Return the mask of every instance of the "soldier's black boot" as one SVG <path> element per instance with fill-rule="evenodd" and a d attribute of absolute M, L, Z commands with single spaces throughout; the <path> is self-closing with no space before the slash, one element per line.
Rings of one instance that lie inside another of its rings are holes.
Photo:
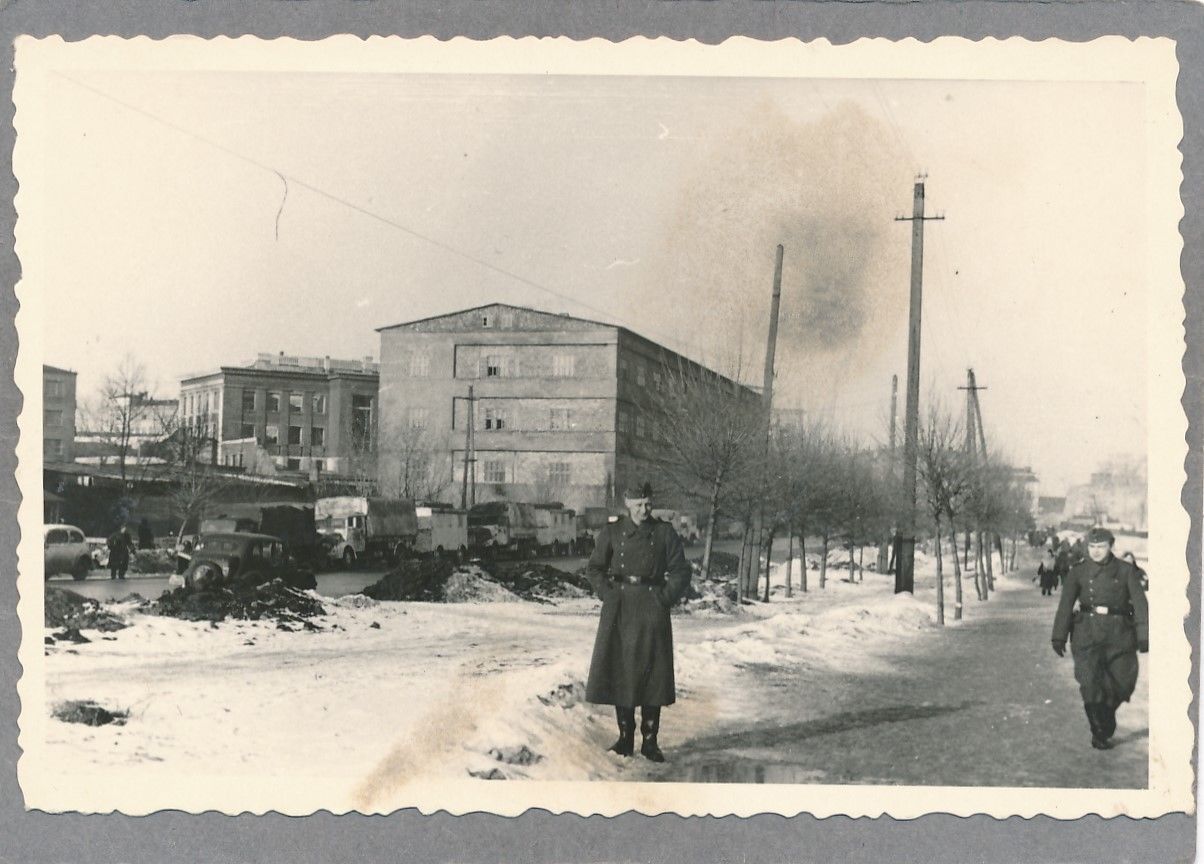
<path fill-rule="evenodd" d="M 641 729 L 642 739 L 641 754 L 650 761 L 661 763 L 665 761 L 665 757 L 657 745 L 657 737 L 661 710 L 660 706 L 643 706 L 641 710 Z"/>
<path fill-rule="evenodd" d="M 1105 741 L 1111 739 L 1116 730 L 1116 707 L 1105 703 L 1101 703 L 1099 709 L 1101 729 Z"/>
<path fill-rule="evenodd" d="M 621 756 L 628 757 L 632 756 L 634 752 L 635 712 L 634 707 L 616 706 L 616 715 L 619 731 L 619 738 L 607 751 L 614 752 Z"/>
<path fill-rule="evenodd" d="M 1096 749 L 1109 749 L 1105 727 L 1105 723 L 1102 710 L 1105 706 L 1098 703 L 1085 703 L 1084 707 L 1089 723 L 1092 735 L 1092 747 Z"/>

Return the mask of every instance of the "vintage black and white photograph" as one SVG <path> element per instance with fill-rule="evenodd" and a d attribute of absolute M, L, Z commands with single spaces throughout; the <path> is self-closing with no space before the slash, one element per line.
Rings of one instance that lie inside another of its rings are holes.
<path fill-rule="evenodd" d="M 745 813 L 1153 815 L 1194 808 L 1183 508 L 1182 320 L 1174 45 L 1164 41 L 805 44 L 337 39 L 317 42 L 19 40 L 16 97 L 21 417 L 21 784 L 28 806 L 53 811 L 389 812 L 394 810 Z"/>

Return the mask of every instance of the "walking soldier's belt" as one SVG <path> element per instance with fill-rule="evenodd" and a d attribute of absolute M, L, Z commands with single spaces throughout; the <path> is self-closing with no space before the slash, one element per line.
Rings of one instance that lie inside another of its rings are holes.
<path fill-rule="evenodd" d="M 1079 611 L 1085 614 L 1101 615 L 1128 616 L 1132 614 L 1132 610 L 1103 606 L 1080 606 Z"/>
<path fill-rule="evenodd" d="M 655 584 L 650 580 L 645 580 L 643 577 L 631 575 L 615 575 L 611 577 L 613 581 L 620 583 L 631 584 Z"/>

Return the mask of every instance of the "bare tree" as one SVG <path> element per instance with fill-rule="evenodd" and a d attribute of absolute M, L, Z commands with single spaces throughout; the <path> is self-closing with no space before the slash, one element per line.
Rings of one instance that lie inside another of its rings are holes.
<path fill-rule="evenodd" d="M 969 489 L 973 478 L 973 467 L 961 441 L 963 433 L 957 421 L 946 411 L 934 404 L 929 408 L 926 421 L 919 430 L 917 475 L 922 485 L 927 511 L 933 522 L 936 557 L 937 618 L 940 625 L 945 624 L 945 608 L 942 546 L 944 525 L 948 527 L 948 535 L 954 540 L 953 553 L 955 572 L 955 620 L 962 618 L 962 590 L 961 573 L 957 558 L 956 537 L 954 526 L 954 514 L 960 510 L 963 498 Z"/>
<path fill-rule="evenodd" d="M 125 484 L 130 463 L 136 462 L 137 454 L 138 430 L 143 421 L 151 419 L 152 409 L 149 404 L 147 375 L 143 364 L 128 353 L 113 371 L 106 376 L 98 393 L 81 408 L 83 431 L 92 434 L 113 449 L 121 481 Z"/>
<path fill-rule="evenodd" d="M 375 464 L 380 493 L 394 497 L 422 501 L 437 501 L 452 487 L 450 455 L 446 450 L 440 450 L 428 429 L 420 425 L 410 425 L 382 434 L 378 443 Z"/>
<path fill-rule="evenodd" d="M 724 497 L 741 479 L 753 476 L 757 469 L 757 454 L 763 452 L 764 420 L 760 399 L 756 394 L 737 384 L 735 378 L 727 378 L 681 358 L 675 358 L 662 363 L 661 372 L 665 381 L 659 421 L 653 425 L 665 455 L 662 467 L 671 483 L 687 496 L 703 503 L 707 522 L 702 565 L 702 579 L 709 574 L 716 522 Z"/>

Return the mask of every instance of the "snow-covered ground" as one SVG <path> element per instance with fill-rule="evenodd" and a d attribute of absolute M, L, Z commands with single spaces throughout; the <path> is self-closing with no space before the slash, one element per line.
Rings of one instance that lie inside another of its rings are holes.
<path fill-rule="evenodd" d="M 121 790 L 154 786 L 167 807 L 195 782 L 216 789 L 274 777 L 309 778 L 323 785 L 322 805 L 337 812 L 349 809 L 386 810 L 406 804 L 404 786 L 443 779 L 652 780 L 673 769 L 604 752 L 616 735 L 611 708 L 584 703 L 584 686 L 599 604 L 591 598 L 543 605 L 528 603 L 421 604 L 381 602 L 353 595 L 331 604 L 317 631 L 281 631 L 274 622 L 198 623 L 131 613 L 132 627 L 110 634 L 84 631 L 92 643 L 49 647 L 46 662 L 47 715 L 62 700 L 87 700 L 131 712 L 127 724 L 91 727 L 50 720 L 37 771 L 73 789 L 95 783 L 100 799 L 120 807 Z M 935 632 L 933 563 L 917 555 L 917 596 L 892 594 L 893 577 L 866 572 L 862 582 L 847 582 L 848 570 L 830 569 L 826 590 L 818 590 L 817 570 L 810 571 L 810 592 L 797 592 L 798 560 L 793 563 L 796 596 L 745 607 L 735 614 L 703 612 L 674 616 L 678 703 L 663 712 L 661 742 L 671 761 L 679 744 L 735 727 L 781 721 L 784 709 L 754 684 L 769 674 L 789 672 L 797 686 L 854 686 L 861 677 L 885 674 L 912 641 L 930 639 Z M 1023 574 L 999 582 L 1013 591 L 1029 587 Z M 975 617 L 972 581 L 966 580 L 967 620 Z M 946 572 L 946 597 L 952 607 L 952 574 Z M 774 583 L 783 581 L 784 566 L 774 564 Z"/>

